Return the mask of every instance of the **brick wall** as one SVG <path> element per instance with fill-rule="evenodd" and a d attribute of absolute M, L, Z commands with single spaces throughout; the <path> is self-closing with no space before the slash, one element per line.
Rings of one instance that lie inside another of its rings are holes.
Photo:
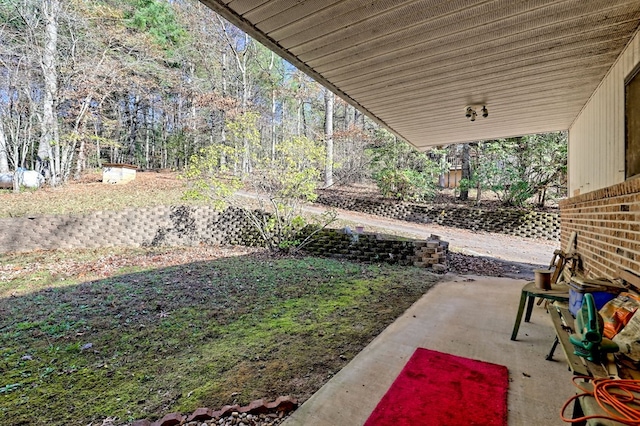
<path fill-rule="evenodd" d="M 577 249 L 583 260 L 586 273 L 590 276 L 601 276 L 611 278 L 617 276 L 617 266 L 626 267 L 635 271 L 640 271 L 640 179 L 634 179 L 616 185 L 591 192 L 565 200 L 560 203 L 561 245 L 565 248 L 572 231 L 577 232 Z"/>

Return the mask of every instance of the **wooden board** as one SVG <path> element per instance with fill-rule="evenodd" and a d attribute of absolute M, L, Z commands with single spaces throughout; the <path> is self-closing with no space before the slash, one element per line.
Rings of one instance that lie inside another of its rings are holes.
<path fill-rule="evenodd" d="M 549 310 L 549 313 L 560 344 L 567 360 L 570 370 L 576 375 L 582 375 L 587 376 L 589 373 L 586 367 L 581 360 L 582 359 L 573 353 L 573 346 L 569 340 L 569 333 L 563 329 L 563 323 L 560 315 L 559 308 L 551 306 Z M 570 324 L 566 323 L 573 331 L 573 320 Z M 572 318 L 568 310 L 569 318 Z"/>
<path fill-rule="evenodd" d="M 632 286 L 633 286 L 635 291 L 640 291 L 640 277 L 633 272 L 625 268 L 619 267 L 618 270 L 618 276 Z"/>
<path fill-rule="evenodd" d="M 574 354 L 574 347 L 569 338 L 570 333 L 575 332 L 575 328 L 573 317 L 568 309 L 554 306 L 549 309 L 549 313 L 557 336 L 570 369 L 574 375 L 591 376 L 598 378 L 608 378 L 609 374 L 605 368 L 601 365 L 590 361 L 584 358 Z M 563 327 L 563 320 L 565 325 L 570 328 L 571 332 L 566 331 Z"/>
<path fill-rule="evenodd" d="M 592 376 L 596 378 L 605 378 L 609 377 L 608 371 L 600 364 L 595 363 L 577 355 L 573 354 L 573 345 L 569 342 L 572 355 L 577 358 L 579 362 L 586 366 L 587 370 L 590 374 Z M 563 318 L 565 322 L 571 329 L 575 331 L 575 328 L 573 316 L 567 308 L 558 308 L 560 314 Z M 567 339 L 568 341 L 568 334 Z"/>
<path fill-rule="evenodd" d="M 568 255 L 574 253 L 576 248 L 577 232 L 573 231 L 570 235 L 569 239 L 565 248 L 564 253 Z"/>

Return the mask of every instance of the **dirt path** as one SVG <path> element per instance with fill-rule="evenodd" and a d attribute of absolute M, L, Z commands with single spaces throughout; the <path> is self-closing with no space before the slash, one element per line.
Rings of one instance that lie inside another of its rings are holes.
<path fill-rule="evenodd" d="M 537 239 L 530 239 L 502 234 L 483 232 L 476 232 L 464 229 L 448 227 L 435 224 L 421 224 L 391 219 L 363 213 L 337 209 L 339 219 L 360 224 L 366 228 L 373 228 L 377 232 L 387 232 L 413 238 L 426 238 L 432 234 L 440 235 L 442 239 L 449 242 L 451 251 L 473 256 L 489 259 L 501 264 L 507 272 L 503 275 L 516 278 L 533 279 L 533 268 L 547 267 L 554 250 L 559 247 L 559 242 Z M 329 208 L 319 205 L 305 206 L 305 211 L 318 214 Z"/>
<path fill-rule="evenodd" d="M 359 223 L 367 227 L 373 227 L 380 228 L 404 235 L 419 238 L 425 238 L 432 234 L 440 235 L 443 240 L 450 242 L 450 249 L 469 255 L 490 257 L 513 262 L 536 264 L 540 265 L 549 263 L 554 249 L 558 246 L 556 242 L 538 239 L 530 239 L 502 234 L 483 232 L 476 232 L 464 229 L 448 227 L 435 224 L 419 224 L 371 215 L 363 213 L 343 210 L 337 210 L 340 219 Z M 305 210 L 311 213 L 320 213 L 328 209 L 322 206 L 305 206 Z"/>

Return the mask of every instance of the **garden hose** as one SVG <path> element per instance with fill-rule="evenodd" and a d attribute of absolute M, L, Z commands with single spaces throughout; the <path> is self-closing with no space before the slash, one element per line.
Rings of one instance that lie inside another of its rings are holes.
<path fill-rule="evenodd" d="M 640 408 L 640 380 L 608 379 L 593 379 L 592 377 L 580 376 L 574 376 L 572 380 L 575 386 L 583 392 L 568 399 L 563 406 L 560 413 L 562 420 L 569 423 L 578 423 L 597 418 L 616 421 L 626 425 L 640 425 L 640 409 L 633 408 L 632 404 Z M 593 396 L 599 405 L 608 415 L 589 415 L 574 419 L 569 419 L 564 416 L 564 412 L 571 402 L 583 396 Z M 588 390 L 576 383 L 576 379 L 581 379 L 591 381 L 593 386 L 593 390 Z"/>

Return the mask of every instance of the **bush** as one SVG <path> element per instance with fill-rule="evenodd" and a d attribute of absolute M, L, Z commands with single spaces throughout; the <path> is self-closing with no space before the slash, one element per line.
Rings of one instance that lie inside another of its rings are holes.
<path fill-rule="evenodd" d="M 433 197 L 436 191 L 436 187 L 432 180 L 430 175 L 413 170 L 407 169 L 401 170 L 385 169 L 373 175 L 379 189 L 384 197 L 394 198 L 404 201 L 424 201 Z"/>

